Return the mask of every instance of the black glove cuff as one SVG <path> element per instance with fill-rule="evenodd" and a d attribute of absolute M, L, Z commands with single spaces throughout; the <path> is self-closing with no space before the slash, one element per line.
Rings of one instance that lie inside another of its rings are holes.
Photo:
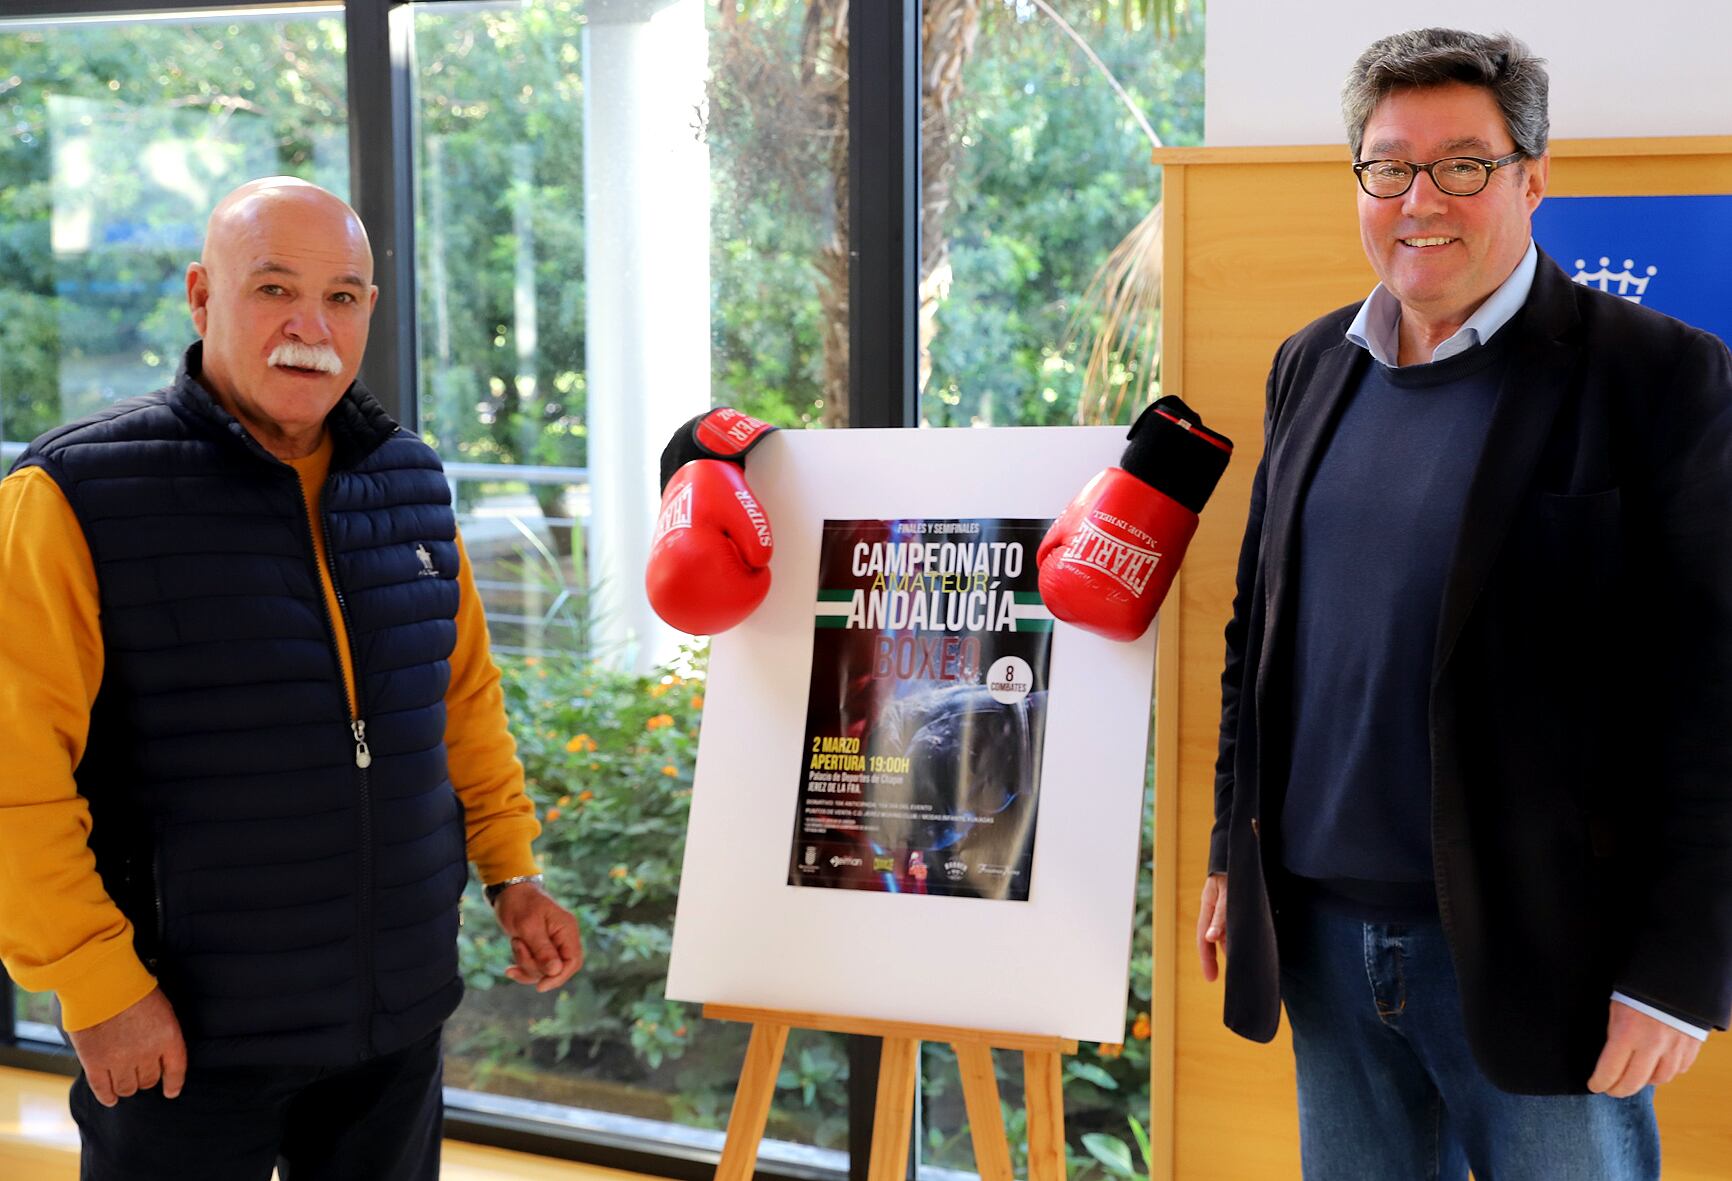
<path fill-rule="evenodd" d="M 1166 395 L 1145 409 L 1128 432 L 1129 442 L 1118 466 L 1195 513 L 1201 513 L 1231 458 L 1233 444 L 1229 438 L 1205 427 L 1197 413 L 1176 396 Z"/>
<path fill-rule="evenodd" d="M 664 490 L 674 474 L 687 463 L 699 459 L 714 459 L 732 463 L 744 470 L 746 456 L 762 439 L 779 428 L 728 407 L 719 407 L 694 417 L 675 431 L 662 453 L 660 461 L 660 486 Z"/>

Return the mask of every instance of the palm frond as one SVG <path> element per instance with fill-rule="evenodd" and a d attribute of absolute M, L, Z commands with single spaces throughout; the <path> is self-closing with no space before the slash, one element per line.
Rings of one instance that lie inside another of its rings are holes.
<path fill-rule="evenodd" d="M 1144 403 L 1158 385 L 1161 350 L 1161 320 L 1163 241 L 1163 207 L 1159 202 L 1109 254 L 1079 300 L 1067 330 L 1065 348 L 1086 337 L 1088 354 L 1078 406 L 1078 422 L 1085 424 L 1124 422 L 1127 403 L 1133 409 Z"/>

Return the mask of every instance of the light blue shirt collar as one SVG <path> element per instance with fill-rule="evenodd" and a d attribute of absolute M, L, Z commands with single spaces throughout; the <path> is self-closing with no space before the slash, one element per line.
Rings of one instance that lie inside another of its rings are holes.
<path fill-rule="evenodd" d="M 1441 361 L 1486 342 L 1519 311 L 1528 298 L 1537 269 L 1537 249 L 1531 239 L 1527 251 L 1510 276 L 1480 306 L 1452 336 L 1437 346 L 1429 360 L 1433 362 Z M 1345 335 L 1349 341 L 1369 351 L 1377 361 L 1391 368 L 1398 366 L 1400 303 L 1393 294 L 1380 283 L 1361 306 Z"/>

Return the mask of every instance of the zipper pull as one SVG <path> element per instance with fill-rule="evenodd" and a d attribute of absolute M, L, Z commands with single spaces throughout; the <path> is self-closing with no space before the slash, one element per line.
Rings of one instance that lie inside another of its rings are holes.
<path fill-rule="evenodd" d="M 365 769 L 370 766 L 372 759 L 371 753 L 365 740 L 365 722 L 360 719 L 355 719 L 351 726 L 356 745 L 355 760 L 357 767 Z"/>

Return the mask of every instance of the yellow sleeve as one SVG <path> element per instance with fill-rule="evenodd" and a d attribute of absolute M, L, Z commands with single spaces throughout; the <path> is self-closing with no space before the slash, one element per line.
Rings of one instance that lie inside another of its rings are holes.
<path fill-rule="evenodd" d="M 492 661 L 484 612 L 468 555 L 460 535 L 457 539 L 460 561 L 456 646 L 450 659 L 451 679 L 446 695 L 447 718 L 446 739 L 449 776 L 466 810 L 467 852 L 483 882 L 490 883 L 538 872 L 530 844 L 541 830 L 525 788 L 523 766 L 515 755 L 515 743 L 509 731 L 499 673 Z"/>
<path fill-rule="evenodd" d="M 90 553 L 72 509 L 52 477 L 39 468 L 28 468 L 0 480 L 0 957 L 15 982 L 29 991 L 56 991 L 67 1030 L 83 1029 L 112 1017 L 147 995 L 157 983 L 133 951 L 133 928 L 106 892 L 87 842 L 92 817 L 72 775 L 87 742 L 90 713 L 104 672 L 98 584 Z"/>

